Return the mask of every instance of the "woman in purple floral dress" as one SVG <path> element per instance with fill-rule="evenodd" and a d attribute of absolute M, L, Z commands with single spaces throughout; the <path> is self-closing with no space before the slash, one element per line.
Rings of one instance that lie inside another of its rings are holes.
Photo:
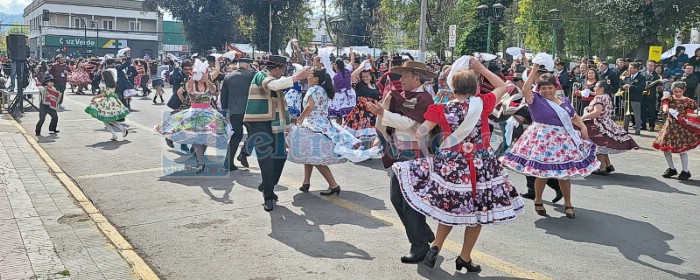
<path fill-rule="evenodd" d="M 439 251 L 454 225 L 466 226 L 462 251 L 456 261 L 457 269 L 467 268 L 468 272 L 480 272 L 481 268 L 471 262 L 471 252 L 480 233 L 482 224 L 497 224 L 513 220 L 524 208 L 523 202 L 508 176 L 507 172 L 500 164 L 493 149 L 489 145 L 490 132 L 488 124 L 488 117 L 494 109 L 496 103 L 506 91 L 506 84 L 473 57 L 468 64 L 474 71 L 461 70 L 457 71 L 450 84 L 455 94 L 454 99 L 444 104 L 432 104 L 424 115 L 426 120 L 418 130 L 419 136 L 439 125 L 443 131 L 443 142 L 434 156 L 394 164 L 393 169 L 396 174 L 404 196 L 411 206 L 419 212 L 439 222 L 435 240 L 423 262 L 429 267 L 434 267 Z M 478 80 L 475 71 L 484 76 L 495 86 L 494 92 L 486 94 L 477 94 Z"/>

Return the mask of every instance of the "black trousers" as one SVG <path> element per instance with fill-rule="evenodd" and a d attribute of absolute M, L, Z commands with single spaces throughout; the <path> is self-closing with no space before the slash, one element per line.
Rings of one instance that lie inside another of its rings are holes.
<path fill-rule="evenodd" d="M 234 133 L 231 138 L 229 142 L 226 159 L 223 165 L 227 167 L 231 166 L 235 166 L 234 161 L 236 153 L 238 149 L 240 143 L 243 137 L 243 125 L 244 114 L 229 114 L 229 120 L 232 126 Z M 240 152 L 243 153 L 247 149 L 244 145 L 244 149 Z"/>
<path fill-rule="evenodd" d="M 657 98 L 655 93 L 643 97 L 642 104 L 641 103 L 642 109 L 642 125 L 641 125 L 643 129 L 647 127 L 647 123 L 649 124 L 649 128 L 653 128 L 655 126 L 657 117 L 657 105 L 656 107 Z"/>
<path fill-rule="evenodd" d="M 430 243 L 434 241 L 435 237 L 433 232 L 426 222 L 426 217 L 411 207 L 404 197 L 401 190 L 398 180 L 395 174 L 391 177 L 390 194 L 390 199 L 404 227 L 411 246 L 410 252 L 416 254 L 421 255 L 427 252 L 430 247 Z M 398 151 L 398 161 L 404 161 L 416 158 L 416 152 L 410 151 Z"/>
<path fill-rule="evenodd" d="M 534 190 L 536 177 L 532 176 L 526 176 L 528 192 L 528 194 L 534 195 L 535 193 L 535 188 Z M 560 187 L 559 183 L 557 179 L 555 179 L 551 178 L 547 180 L 546 185 L 556 191 L 560 191 Z"/>
<path fill-rule="evenodd" d="M 51 120 L 49 126 L 49 131 L 56 131 L 58 122 L 58 118 L 57 111 L 44 104 L 41 104 L 40 107 L 39 116 L 39 120 L 36 126 L 35 133 L 40 135 L 42 127 L 45 121 L 47 113 L 51 118 Z"/>
<path fill-rule="evenodd" d="M 263 195 L 265 199 L 271 199 L 275 197 L 274 188 L 278 183 L 282 173 L 287 157 L 285 144 L 284 133 L 273 134 L 270 120 L 261 122 L 249 122 L 249 133 L 246 145 L 254 145 L 262 177 Z"/>

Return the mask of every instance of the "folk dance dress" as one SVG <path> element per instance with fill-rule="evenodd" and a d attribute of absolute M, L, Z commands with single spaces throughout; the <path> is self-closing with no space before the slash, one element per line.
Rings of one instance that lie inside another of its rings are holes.
<path fill-rule="evenodd" d="M 637 144 L 629 134 L 620 126 L 613 121 L 612 116 L 614 109 L 611 97 L 606 94 L 594 96 L 588 107 L 592 112 L 594 106 L 601 105 L 603 109 L 602 113 L 599 117 L 585 121 L 591 141 L 597 145 L 596 154 L 615 154 L 639 148 Z"/>
<path fill-rule="evenodd" d="M 580 133 L 574 129 L 571 119 L 575 116 L 575 110 L 566 98 L 561 97 L 563 102 L 559 105 L 543 97 L 537 92 L 533 92 L 533 99 L 529 106 L 533 123 L 504 156 L 501 161 L 505 166 L 519 173 L 540 178 L 571 179 L 580 179 L 589 175 L 599 168 L 600 163 L 596 158 L 596 146 L 592 141 L 580 139 Z"/>
<path fill-rule="evenodd" d="M 209 92 L 195 92 L 188 93 L 191 106 L 188 108 L 172 114 L 162 123 L 156 125 L 155 130 L 166 138 L 174 142 L 184 144 L 196 144 L 217 147 L 226 147 L 231 136 L 234 133 L 228 119 L 211 106 L 210 101 L 211 100 Z"/>
<path fill-rule="evenodd" d="M 692 99 L 685 97 L 678 99 L 668 96 L 662 99 L 662 104 L 667 105 L 669 109 L 675 109 L 678 113 L 677 118 L 669 113 L 666 122 L 653 143 L 654 148 L 661 151 L 675 153 L 682 153 L 693 149 L 700 145 L 700 133 L 689 128 L 679 121 L 680 118 L 686 125 L 694 121 L 687 122 L 692 118 L 687 118 L 687 114 L 692 112 L 698 108 L 697 103 Z"/>
<path fill-rule="evenodd" d="M 328 107 L 329 111 L 328 113 L 329 117 L 335 119 L 339 118 L 344 119 L 352 111 L 356 104 L 356 94 L 351 85 L 351 73 L 348 69 L 343 69 L 334 75 L 333 82 L 335 89 L 335 95 L 333 99 L 330 99 Z"/>
<path fill-rule="evenodd" d="M 87 70 L 86 71 L 85 63 L 79 63 L 81 64 L 77 65 L 71 73 L 68 78 L 68 82 L 71 84 L 76 85 L 83 85 L 90 84 L 92 81 L 89 74 Z"/>
<path fill-rule="evenodd" d="M 392 167 L 397 176 L 402 193 L 410 205 L 419 212 L 443 224 L 453 226 L 458 225 L 474 227 L 480 224 L 498 224 L 512 220 L 524 210 L 524 203 L 512 183 L 507 172 L 500 164 L 493 149 L 489 145 L 490 131 L 488 127 L 487 119 L 495 105 L 495 97 L 493 93 L 480 95 L 484 103 L 475 106 L 483 106 L 483 111 L 474 117 L 475 123 L 470 132 L 465 133 L 466 137 L 455 136 L 458 144 L 448 148 L 440 147 L 434 156 L 407 161 L 394 163 Z M 442 128 L 444 141 L 462 129 L 459 128 L 467 123 L 469 105 L 478 103 L 479 96 L 463 102 L 454 100 L 447 103 L 430 105 L 424 116 L 426 120 L 436 123 Z"/>
<path fill-rule="evenodd" d="M 362 142 L 338 124 L 330 120 L 328 113 L 329 99 L 324 89 L 317 85 L 309 88 L 303 101 L 304 104 L 308 104 L 309 99 L 313 99 L 314 103 L 313 111 L 306 117 L 300 125 L 291 127 L 287 140 L 289 148 L 288 160 L 300 164 L 323 165 L 331 165 L 345 162 L 348 160 L 355 162 L 363 161 L 378 153 L 376 149 L 363 150 Z"/>
<path fill-rule="evenodd" d="M 103 97 L 90 104 L 84 111 L 97 120 L 109 123 L 110 122 L 116 122 L 119 120 L 123 119 L 130 113 L 129 109 L 124 106 L 114 88 L 102 88 L 99 92 L 105 94 Z"/>
<path fill-rule="evenodd" d="M 354 135 L 356 138 L 361 140 L 367 148 L 374 141 L 377 136 L 377 132 L 375 128 L 376 120 L 376 115 L 370 112 L 367 106 L 368 103 L 377 101 L 382 99 L 381 95 L 378 88 L 370 88 L 366 83 L 362 82 L 355 87 L 357 98 L 357 104 L 345 119 L 344 128 Z"/>

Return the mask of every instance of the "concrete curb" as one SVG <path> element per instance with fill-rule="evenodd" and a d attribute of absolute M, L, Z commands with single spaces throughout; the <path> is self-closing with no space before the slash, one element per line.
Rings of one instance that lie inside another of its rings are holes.
<path fill-rule="evenodd" d="M 60 181 L 95 223 L 100 230 L 115 247 L 124 260 L 128 262 L 134 273 L 139 279 L 146 280 L 158 280 L 160 279 L 151 268 L 134 250 L 132 246 L 102 214 L 87 197 L 74 181 L 62 170 L 36 141 L 15 119 L 8 115 L 8 119 L 21 133 L 44 161 L 51 171 Z"/>

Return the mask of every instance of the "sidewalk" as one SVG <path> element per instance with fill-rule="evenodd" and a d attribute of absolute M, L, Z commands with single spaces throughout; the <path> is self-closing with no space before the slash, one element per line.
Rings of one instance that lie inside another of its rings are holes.
<path fill-rule="evenodd" d="M 117 250 L 80 206 L 58 178 L 51 173 L 50 169 L 22 133 L 7 119 L 8 115 L 0 115 L 0 280 L 21 279 L 137 279 L 129 264 L 121 256 Z"/>

